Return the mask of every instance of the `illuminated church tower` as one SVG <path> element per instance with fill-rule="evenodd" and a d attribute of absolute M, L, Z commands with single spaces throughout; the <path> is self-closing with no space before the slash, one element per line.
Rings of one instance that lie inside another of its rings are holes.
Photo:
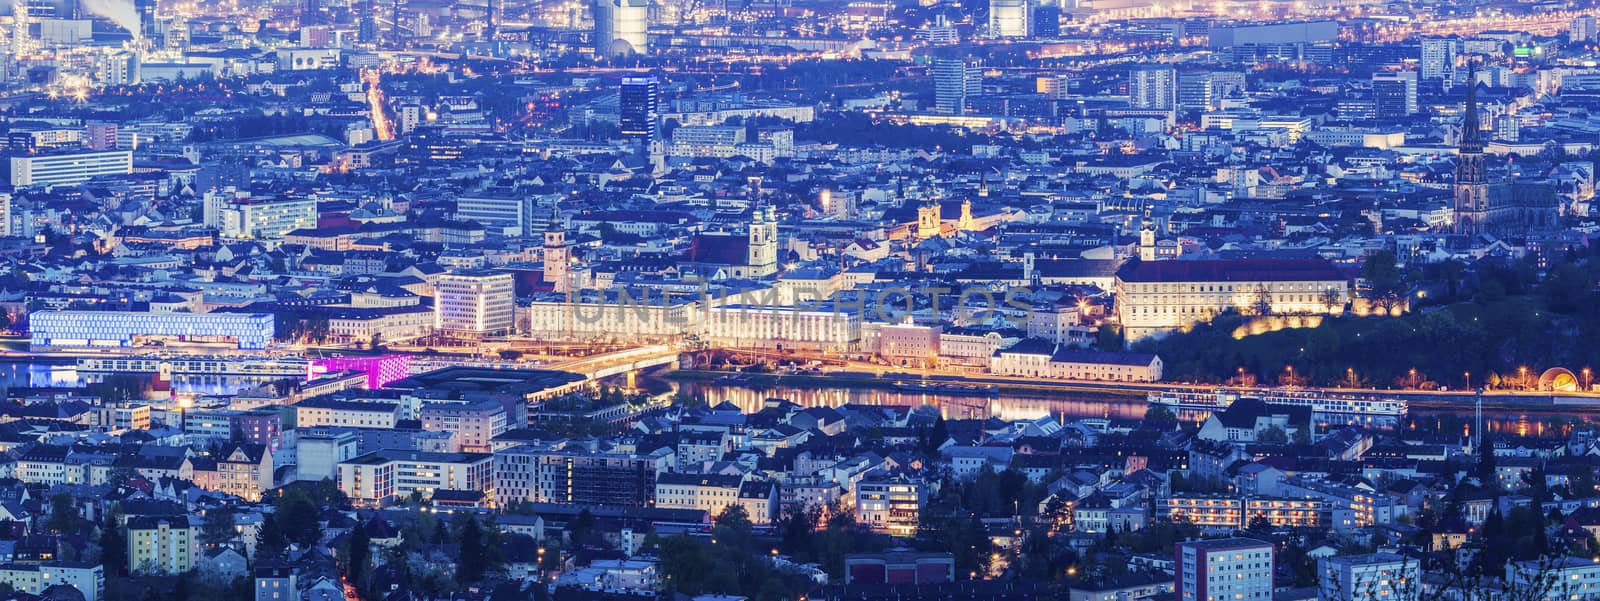
<path fill-rule="evenodd" d="M 543 280 L 552 284 L 556 292 L 568 292 L 570 285 L 570 252 L 565 237 L 565 233 L 556 211 L 553 207 L 549 223 L 544 233 L 543 252 Z"/>
<path fill-rule="evenodd" d="M 768 275 L 777 272 L 778 239 L 776 214 L 774 208 L 769 205 L 763 208 L 759 206 L 752 211 L 752 217 L 748 229 L 748 257 L 747 262 L 753 275 L 757 277 Z"/>

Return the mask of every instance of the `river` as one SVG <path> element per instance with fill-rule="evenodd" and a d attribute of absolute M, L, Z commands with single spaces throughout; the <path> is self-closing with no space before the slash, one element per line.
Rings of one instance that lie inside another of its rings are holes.
<path fill-rule="evenodd" d="M 1075 397 L 1069 394 L 1051 395 L 1032 395 L 1003 392 L 997 395 L 939 393 L 917 393 L 861 387 L 812 385 L 801 386 L 764 386 L 715 382 L 668 380 L 676 391 L 701 396 L 712 405 L 728 400 L 746 412 L 757 411 L 768 398 L 785 399 L 805 407 L 825 406 L 834 407 L 849 403 L 872 405 L 913 406 L 930 405 L 939 409 L 946 419 L 996 417 L 1005 420 L 1032 419 L 1047 415 L 1062 421 L 1090 418 L 1133 420 L 1142 418 L 1148 406 L 1142 397 Z M 1566 437 L 1576 423 L 1600 426 L 1600 410 L 1577 409 L 1558 414 L 1485 409 L 1484 420 L 1488 431 L 1523 436 Z M 1406 416 L 1400 425 L 1409 430 L 1469 432 L 1474 412 L 1469 404 L 1456 409 L 1429 408 Z M 1183 421 L 1198 422 L 1206 417 L 1205 412 L 1184 410 L 1179 416 Z"/>
<path fill-rule="evenodd" d="M 924 405 L 936 406 L 948 418 L 976 418 L 995 417 L 1006 420 L 1033 419 L 1047 415 L 1063 421 L 1090 418 L 1136 420 L 1144 416 L 1148 404 L 1140 397 L 1094 395 L 1002 393 L 991 395 L 948 392 L 910 392 L 867 387 L 809 384 L 798 386 L 765 386 L 699 381 L 667 380 L 663 384 L 683 393 L 703 396 L 711 405 L 728 400 L 746 412 L 758 411 L 767 398 L 782 398 L 806 407 L 823 406 L 836 407 L 847 403 L 914 407 Z M 1600 425 L 1600 409 L 1575 408 L 1559 414 L 1486 409 L 1485 422 L 1490 431 L 1526 436 L 1565 437 L 1575 424 Z M 0 363 L 0 388 L 76 388 L 98 380 L 98 374 L 80 374 L 74 365 L 12 361 Z M 171 387 L 178 392 L 208 395 L 229 395 L 268 379 L 231 376 L 177 376 Z M 1406 416 L 1401 426 L 1407 429 L 1468 431 L 1472 420 L 1472 407 L 1464 405 L 1458 409 L 1429 409 Z M 1196 423 L 1205 418 L 1204 412 L 1185 411 L 1179 418 Z M 647 378 L 657 380 L 656 373 Z"/>

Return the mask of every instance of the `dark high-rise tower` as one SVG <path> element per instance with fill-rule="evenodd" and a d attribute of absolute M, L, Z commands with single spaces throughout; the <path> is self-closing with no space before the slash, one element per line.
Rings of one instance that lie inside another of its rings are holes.
<path fill-rule="evenodd" d="M 139 36 L 153 44 L 159 44 L 159 37 L 158 24 L 156 20 L 156 0 L 135 0 L 134 4 L 139 18 L 140 31 Z"/>
<path fill-rule="evenodd" d="M 1476 234 L 1485 231 L 1491 224 L 1489 189 L 1483 152 L 1485 147 L 1477 110 L 1477 87 L 1475 66 L 1469 64 L 1465 105 L 1459 143 L 1454 185 L 1454 229 L 1459 234 Z"/>
<path fill-rule="evenodd" d="M 322 23 L 323 7 L 322 9 L 323 0 L 302 0 L 301 5 L 301 10 L 300 25 L 313 25 Z"/>
<path fill-rule="evenodd" d="M 651 76 L 631 76 L 622 78 L 619 102 L 619 117 L 621 133 L 625 139 L 638 141 L 647 146 L 657 140 L 659 135 L 659 114 L 660 86 L 658 78 Z"/>
<path fill-rule="evenodd" d="M 361 9 L 358 15 L 358 24 L 357 37 L 359 41 L 367 43 L 376 42 L 378 37 L 378 25 L 376 0 L 366 0 L 360 3 Z"/>

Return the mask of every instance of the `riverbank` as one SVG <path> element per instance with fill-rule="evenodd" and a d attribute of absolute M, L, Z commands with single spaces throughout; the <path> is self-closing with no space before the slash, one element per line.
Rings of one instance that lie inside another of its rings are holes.
<path fill-rule="evenodd" d="M 1130 388 L 1094 383 L 1027 380 L 982 376 L 924 376 L 906 373 L 886 373 L 882 375 L 856 372 L 839 372 L 812 374 L 767 374 L 714 370 L 674 370 L 662 375 L 667 379 L 690 382 L 718 383 L 752 387 L 789 387 L 810 386 L 836 388 L 860 388 L 909 392 L 925 392 L 954 395 L 984 396 L 999 393 L 1021 393 L 1036 396 L 1070 396 L 1074 398 L 1144 399 L 1151 388 Z"/>
<path fill-rule="evenodd" d="M 1000 393 L 1088 400 L 1143 400 L 1150 392 L 1177 389 L 1209 390 L 1216 387 L 1166 383 L 1092 382 L 1027 379 L 986 376 L 923 375 L 908 373 L 827 372 L 812 374 L 753 373 L 701 369 L 671 371 L 661 375 L 668 380 L 737 386 L 756 389 L 788 387 L 847 388 L 978 397 Z M 1575 393 L 1492 391 L 1483 395 L 1483 408 L 1524 412 L 1583 413 L 1600 412 L 1600 397 Z M 1412 391 L 1328 388 L 1329 393 L 1367 395 L 1406 399 L 1414 413 L 1443 410 L 1456 411 L 1473 408 L 1477 401 L 1475 392 Z"/>

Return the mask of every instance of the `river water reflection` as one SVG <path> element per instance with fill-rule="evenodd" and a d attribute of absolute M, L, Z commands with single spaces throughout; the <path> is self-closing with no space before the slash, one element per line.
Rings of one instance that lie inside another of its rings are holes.
<path fill-rule="evenodd" d="M 759 409 L 767 398 L 782 398 L 806 407 L 823 406 L 836 407 L 848 403 L 874 405 L 909 406 L 930 405 L 939 408 L 946 418 L 981 418 L 991 416 L 1006 420 L 1031 419 L 1049 415 L 1063 421 L 1090 418 L 1129 420 L 1142 418 L 1147 408 L 1146 400 L 1138 397 L 1039 395 L 1003 393 L 991 395 L 937 392 L 929 393 L 868 388 L 809 386 L 761 386 L 743 383 L 703 382 L 672 382 L 677 391 L 702 396 L 711 404 L 728 401 L 748 412 Z M 1600 426 L 1600 409 L 1564 409 L 1560 412 L 1525 412 L 1485 409 L 1485 426 L 1489 431 L 1521 436 L 1565 437 L 1577 423 Z M 1401 421 L 1400 428 L 1415 430 L 1470 433 L 1473 411 L 1469 404 L 1458 408 L 1428 408 L 1415 411 Z M 1183 421 L 1198 422 L 1207 417 L 1205 412 L 1184 410 L 1179 416 Z"/>

